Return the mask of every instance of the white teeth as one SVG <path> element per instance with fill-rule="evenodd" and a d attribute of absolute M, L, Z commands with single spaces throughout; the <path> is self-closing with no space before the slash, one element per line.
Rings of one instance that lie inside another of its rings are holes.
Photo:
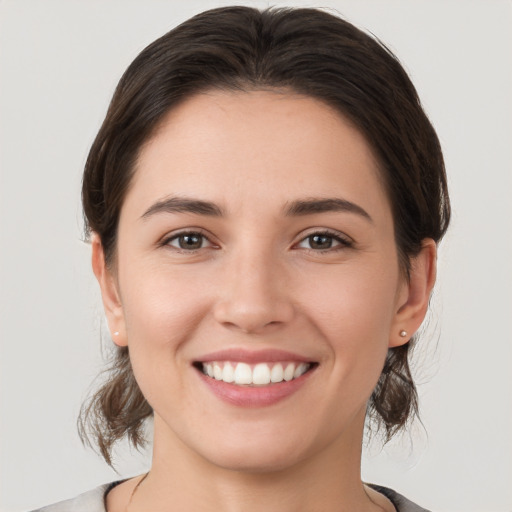
<path fill-rule="evenodd" d="M 213 371 L 214 377 L 216 380 L 222 380 L 223 378 L 223 370 L 219 364 L 218 363 L 214 363 L 213 367 Z"/>
<path fill-rule="evenodd" d="M 295 370 L 294 374 L 294 378 L 297 378 L 304 374 L 307 370 L 308 369 L 308 365 L 304 363 L 300 363 Z"/>
<path fill-rule="evenodd" d="M 284 369 L 282 363 L 259 363 L 252 367 L 248 363 L 212 362 L 202 364 L 203 373 L 217 380 L 221 380 L 227 383 L 234 383 L 238 385 L 249 385 L 262 386 L 285 381 L 290 381 L 301 376 L 309 370 L 311 364 L 305 363 L 287 363 Z"/>
<path fill-rule="evenodd" d="M 269 384 L 271 380 L 271 373 L 268 365 L 264 363 L 260 363 L 255 366 L 253 372 L 252 379 L 252 383 L 256 385 L 262 385 Z"/>
<path fill-rule="evenodd" d="M 252 384 L 252 372 L 251 368 L 248 364 L 244 363 L 238 363 L 235 370 L 234 379 L 235 384 Z"/>
<path fill-rule="evenodd" d="M 224 364 L 222 380 L 225 382 L 230 383 L 234 382 L 235 378 L 235 371 L 232 365 L 229 362 Z"/>
<path fill-rule="evenodd" d="M 279 363 L 274 365 L 271 372 L 270 377 L 271 382 L 276 383 L 281 382 L 284 378 L 284 373 L 282 365 Z"/>
<path fill-rule="evenodd" d="M 289 381 L 293 379 L 295 370 L 295 366 L 293 363 L 289 363 L 284 371 L 284 379 L 285 381 Z"/>

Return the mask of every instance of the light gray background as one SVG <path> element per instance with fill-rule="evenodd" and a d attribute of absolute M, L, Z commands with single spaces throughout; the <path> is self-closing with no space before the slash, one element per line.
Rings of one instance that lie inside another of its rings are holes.
<path fill-rule="evenodd" d="M 17 512 L 62 499 L 118 477 L 93 453 L 82 448 L 74 426 L 80 402 L 101 365 L 100 328 L 102 314 L 89 263 L 89 248 L 81 243 L 80 178 L 87 151 L 100 124 L 116 82 L 127 65 L 144 46 L 182 20 L 206 8 L 233 3 L 214 1 L 13 0 L 0 2 L 0 207 L 1 467 L 0 510 Z M 510 1 L 419 0 L 329 1 L 321 2 L 272 2 L 276 5 L 328 6 L 336 9 L 354 23 L 376 34 L 395 51 L 410 73 L 444 146 L 454 211 L 450 233 L 441 247 L 439 280 L 429 324 L 432 338 L 418 353 L 420 391 L 425 431 L 419 425 L 410 435 L 382 450 L 374 443 L 365 454 L 363 478 L 388 485 L 435 511 L 512 511 L 512 347 L 510 329 L 512 309 L 511 173 L 512 151 L 512 5 Z M 119 470 L 124 477 L 144 471 L 144 458 L 127 455 L 120 459 Z M 265 8 L 268 2 L 238 2 Z"/>

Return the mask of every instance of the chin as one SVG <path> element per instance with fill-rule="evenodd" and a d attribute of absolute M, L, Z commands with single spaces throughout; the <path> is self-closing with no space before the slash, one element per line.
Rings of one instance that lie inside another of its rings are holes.
<path fill-rule="evenodd" d="M 213 453 L 202 454 L 204 458 L 214 465 L 225 470 L 251 474 L 265 474 L 283 471 L 292 467 L 301 461 L 305 454 L 298 451 L 296 446 L 291 450 L 273 450 L 265 446 L 261 446 L 248 449 L 237 449 L 217 450 Z"/>
<path fill-rule="evenodd" d="M 306 425 L 308 429 L 301 429 L 300 425 L 280 424 L 273 424 L 263 421 L 252 425 L 237 425 L 236 429 L 223 430 L 224 436 L 217 435 L 222 429 L 212 431 L 213 436 L 205 436 L 200 439 L 188 439 L 188 445 L 193 448 L 200 457 L 217 467 L 232 471 L 258 474 L 279 472 L 289 469 L 306 460 L 313 454 L 323 451 L 332 441 L 332 432 L 318 432 L 310 423 Z"/>

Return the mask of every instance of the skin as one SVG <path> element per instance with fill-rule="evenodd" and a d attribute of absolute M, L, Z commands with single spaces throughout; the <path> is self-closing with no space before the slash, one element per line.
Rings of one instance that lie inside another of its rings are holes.
<path fill-rule="evenodd" d="M 108 510 L 161 510 L 232 511 L 273 510 L 286 511 L 395 510 L 387 499 L 363 485 L 360 476 L 360 455 L 366 403 L 380 375 L 388 348 L 406 343 L 423 321 L 435 277 L 436 243 L 425 239 L 421 253 L 413 260 L 410 280 L 406 280 L 399 268 L 391 210 L 372 150 L 360 133 L 338 113 L 315 99 L 287 93 L 262 91 L 241 93 L 215 92 L 194 96 L 171 112 L 140 153 L 133 182 L 121 210 L 115 268 L 106 268 L 99 236 L 93 236 L 93 268 L 100 284 L 108 323 L 117 344 L 129 347 L 134 372 L 143 394 L 154 409 L 154 449 L 152 469 L 129 504 L 137 478 L 117 486 L 107 497 Z M 206 354 L 225 348 L 288 350 L 318 364 L 298 392 L 271 406 L 253 408 L 239 407 L 222 401 L 206 387 L 193 363 Z M 154 204 L 173 196 L 214 202 L 224 213 L 223 217 L 186 212 L 159 212 L 143 216 Z M 293 200 L 339 198 L 359 206 L 370 218 L 353 211 L 332 211 L 286 216 L 286 208 Z M 203 232 L 202 246 L 194 251 L 180 248 L 177 232 Z M 331 248 L 318 248 L 308 236 L 329 231 Z M 405 338 L 398 335 L 402 329 L 410 334 Z"/>

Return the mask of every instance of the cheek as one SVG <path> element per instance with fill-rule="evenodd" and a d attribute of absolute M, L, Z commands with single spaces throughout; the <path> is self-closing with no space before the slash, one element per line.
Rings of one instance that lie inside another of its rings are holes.
<path fill-rule="evenodd" d="M 309 308 L 314 314 L 318 328 L 329 333 L 329 339 L 337 338 L 343 336 L 345 343 L 358 343 L 362 340 L 377 341 L 388 336 L 395 308 L 398 273 L 394 274 L 376 266 L 370 269 L 363 266 L 355 266 L 349 269 L 341 267 L 336 269 L 322 269 L 323 275 L 317 274 L 311 281 L 316 286 L 303 286 L 301 294 L 304 308 Z M 372 337 L 367 335 L 373 333 Z"/>
<path fill-rule="evenodd" d="M 132 261 L 126 261 L 124 269 L 120 268 L 120 281 L 123 285 L 121 291 L 127 329 L 130 342 L 168 345 L 195 326 L 199 317 L 204 313 L 203 305 L 208 289 L 208 283 L 202 278 L 198 272 L 187 272 L 186 270 L 163 264 L 159 261 L 146 263 L 141 259 Z"/>
<path fill-rule="evenodd" d="M 327 363 L 339 380 L 349 381 L 352 392 L 359 388 L 361 396 L 370 394 L 380 375 L 388 349 L 390 332 L 394 316 L 398 273 L 395 276 L 383 271 L 368 271 L 363 268 L 349 270 L 341 269 L 329 271 L 329 277 L 322 280 L 317 276 L 317 283 L 323 281 L 323 287 L 314 286 L 307 295 L 310 317 L 325 343 L 329 355 Z M 339 392 L 344 392 L 340 386 Z"/>
<path fill-rule="evenodd" d="M 152 267 L 144 268 L 127 265 L 125 275 L 131 277 L 120 282 L 125 283 L 121 291 L 130 356 L 135 376 L 143 393 L 151 405 L 153 393 L 160 384 L 166 383 L 176 390 L 182 390 L 181 373 L 176 370 L 178 365 L 189 365 L 184 353 L 188 341 L 194 338 L 202 320 L 208 311 L 206 289 L 199 281 L 188 279 L 178 273 L 163 272 Z"/>

